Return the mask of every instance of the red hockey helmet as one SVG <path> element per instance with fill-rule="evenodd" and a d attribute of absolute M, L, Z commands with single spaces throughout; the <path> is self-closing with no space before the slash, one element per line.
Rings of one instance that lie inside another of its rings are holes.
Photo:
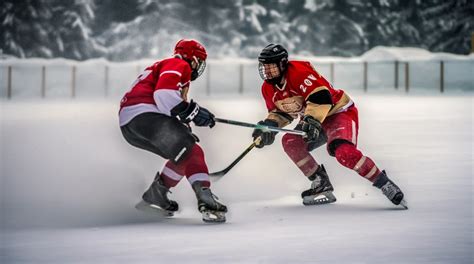
<path fill-rule="evenodd" d="M 182 39 L 177 42 L 177 43 L 175 47 L 174 53 L 177 54 L 181 55 L 183 59 L 191 61 L 194 60 L 194 56 L 198 59 L 205 61 L 207 58 L 207 53 L 203 45 L 197 41 L 192 39 Z"/>
<path fill-rule="evenodd" d="M 207 52 L 202 44 L 195 40 L 189 39 L 182 39 L 177 42 L 175 47 L 174 54 L 181 56 L 181 58 L 189 62 L 192 68 L 191 81 L 195 80 L 203 73 L 206 66 Z"/>

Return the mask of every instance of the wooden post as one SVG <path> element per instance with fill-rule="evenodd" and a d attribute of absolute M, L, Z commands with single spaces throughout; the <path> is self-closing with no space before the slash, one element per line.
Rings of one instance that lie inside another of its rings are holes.
<path fill-rule="evenodd" d="M 104 88 L 105 96 L 107 97 L 109 93 L 109 68 L 107 64 L 105 67 L 104 76 L 105 74 L 104 79 Z"/>
<path fill-rule="evenodd" d="M 7 98 L 10 99 L 11 99 L 12 95 L 12 66 L 8 66 L 7 81 Z"/>
<path fill-rule="evenodd" d="M 405 92 L 409 93 L 409 62 L 406 62 L 405 65 Z"/>
<path fill-rule="evenodd" d="M 41 83 L 41 97 L 44 98 L 45 98 L 46 94 L 46 67 L 44 66 L 42 66 Z"/>
<path fill-rule="evenodd" d="M 207 73 L 206 88 L 206 95 L 210 95 L 210 80 L 211 76 L 210 67 L 211 69 L 210 64 L 207 64 Z"/>
<path fill-rule="evenodd" d="M 243 64 L 240 64 L 239 69 L 239 93 L 242 94 L 243 94 L 243 83 L 244 79 L 243 70 L 244 69 Z"/>
<path fill-rule="evenodd" d="M 75 98 L 76 92 L 76 66 L 74 66 L 76 65 L 72 66 L 72 71 L 71 88 L 71 94 L 72 98 Z"/>
<path fill-rule="evenodd" d="M 395 89 L 398 90 L 399 82 L 399 62 L 397 59 L 395 62 L 395 73 L 394 75 Z"/>
<path fill-rule="evenodd" d="M 440 61 L 440 92 L 443 93 L 444 91 L 444 61 Z"/>
<path fill-rule="evenodd" d="M 364 74 L 363 78 L 364 92 L 367 92 L 368 88 L 368 63 L 365 61 L 364 60 L 363 67 Z"/>
<path fill-rule="evenodd" d="M 471 35 L 471 53 L 474 53 L 474 31 Z"/>
<path fill-rule="evenodd" d="M 334 87 L 335 78 L 334 73 L 334 62 L 331 62 L 330 65 L 330 75 L 331 83 Z"/>

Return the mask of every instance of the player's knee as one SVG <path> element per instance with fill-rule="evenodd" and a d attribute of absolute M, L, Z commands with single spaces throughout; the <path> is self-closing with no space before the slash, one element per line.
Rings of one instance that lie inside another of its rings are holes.
<path fill-rule="evenodd" d="M 296 147 L 297 148 L 301 145 L 305 144 L 304 143 L 303 139 L 299 136 L 291 134 L 284 134 L 282 138 L 282 144 L 285 151 L 286 152 L 290 151 Z"/>
<path fill-rule="evenodd" d="M 199 144 L 194 144 L 188 154 L 181 162 L 182 163 L 204 163 L 205 157 L 204 158 L 204 153 L 202 149 Z"/>
<path fill-rule="evenodd" d="M 339 144 L 335 149 L 335 156 L 338 162 L 344 166 L 352 169 L 361 158 L 363 154 L 351 143 L 347 142 L 343 144 Z"/>
<path fill-rule="evenodd" d="M 208 169 L 206 164 L 205 159 L 204 153 L 201 147 L 197 144 L 195 144 L 191 150 L 186 158 L 180 162 L 180 166 L 183 166 L 186 175 L 192 175 L 196 173 L 208 173 Z"/>

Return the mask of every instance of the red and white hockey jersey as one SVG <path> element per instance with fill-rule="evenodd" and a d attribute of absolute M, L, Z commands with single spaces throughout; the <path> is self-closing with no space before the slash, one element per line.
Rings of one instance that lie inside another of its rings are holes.
<path fill-rule="evenodd" d="M 149 112 L 154 112 L 164 114 L 170 116 L 171 109 L 184 100 L 187 101 L 187 94 L 191 79 L 191 66 L 185 61 L 178 58 L 169 58 L 157 62 L 151 66 L 147 67 L 138 77 L 133 83 L 130 90 L 123 97 L 120 106 L 119 117 L 120 127 L 131 121 L 134 117 L 142 113 Z"/>
<path fill-rule="evenodd" d="M 312 112 L 306 107 L 311 103 L 307 101 L 309 96 L 322 90 L 329 90 L 333 104 L 327 115 L 324 113 L 323 121 L 325 117 L 344 110 L 353 104 L 351 100 L 343 90 L 334 89 L 328 81 L 314 69 L 310 62 L 306 61 L 289 61 L 287 70 L 284 77 L 284 83 L 281 88 L 264 81 L 262 88 L 262 94 L 266 104 L 269 114 L 268 118 L 277 121 L 280 127 L 287 125 L 289 122 L 276 113 L 281 112 L 288 114 L 294 119 Z"/>

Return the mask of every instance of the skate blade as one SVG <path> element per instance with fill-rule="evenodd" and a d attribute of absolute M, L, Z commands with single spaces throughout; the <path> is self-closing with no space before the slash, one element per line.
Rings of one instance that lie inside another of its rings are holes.
<path fill-rule="evenodd" d="M 337 199 L 336 198 L 332 192 L 326 192 L 322 193 L 319 193 L 321 194 L 307 196 L 303 198 L 303 204 L 306 205 L 316 205 L 327 204 L 331 203 L 336 202 Z"/>
<path fill-rule="evenodd" d="M 162 208 L 156 205 L 152 204 L 150 204 L 142 200 L 140 202 L 135 205 L 135 208 L 141 211 L 149 213 L 157 214 L 162 216 L 169 217 L 174 216 L 174 212 L 162 209 Z"/>
<path fill-rule="evenodd" d="M 402 206 L 406 211 L 408 208 L 408 206 L 406 200 L 402 199 L 402 200 L 399 205 Z"/>
<path fill-rule="evenodd" d="M 225 214 L 224 212 L 212 211 L 202 211 L 202 220 L 207 223 L 224 223 L 226 220 Z"/>

